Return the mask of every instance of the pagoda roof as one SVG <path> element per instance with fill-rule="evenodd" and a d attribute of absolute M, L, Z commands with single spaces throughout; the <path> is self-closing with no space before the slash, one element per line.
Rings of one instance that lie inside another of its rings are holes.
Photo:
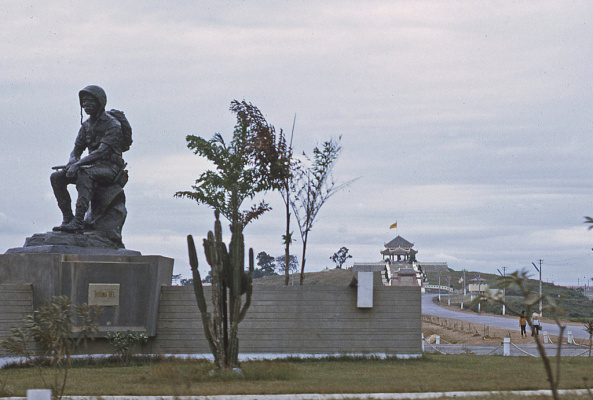
<path fill-rule="evenodd" d="M 388 248 L 384 250 L 381 251 L 381 254 L 386 255 L 399 255 L 416 254 L 419 252 L 411 248 L 404 249 L 406 248 L 397 247 L 399 248 Z"/>
<path fill-rule="evenodd" d="M 395 248 L 399 247 L 404 248 L 412 248 L 414 244 L 410 242 L 398 235 L 397 237 L 392 240 L 388 243 L 384 245 L 387 248 Z"/>

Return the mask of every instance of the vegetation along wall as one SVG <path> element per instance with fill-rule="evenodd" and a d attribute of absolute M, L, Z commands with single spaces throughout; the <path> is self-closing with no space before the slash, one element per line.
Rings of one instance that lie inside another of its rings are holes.
<path fill-rule="evenodd" d="M 245 320 L 239 325 L 240 354 L 293 354 L 297 355 L 346 354 L 381 354 L 403 356 L 421 356 L 421 295 L 419 287 L 396 287 L 374 286 L 373 308 L 357 308 L 357 291 L 355 287 L 343 286 L 254 286 L 253 299 Z M 210 350 L 203 333 L 203 329 L 192 286 L 165 286 L 162 290 L 157 326 L 157 336 L 149 345 L 148 352 L 166 354 L 209 354 Z M 205 287 L 207 298 L 211 298 L 210 288 Z"/>

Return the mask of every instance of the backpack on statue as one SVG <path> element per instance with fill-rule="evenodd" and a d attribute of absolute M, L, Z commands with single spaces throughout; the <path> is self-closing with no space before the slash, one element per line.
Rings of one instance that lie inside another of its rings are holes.
<path fill-rule="evenodd" d="M 132 138 L 132 128 L 123 111 L 113 109 L 105 112 L 110 116 L 116 119 L 120 122 L 124 139 L 122 146 L 122 152 L 128 151 L 133 141 Z"/>

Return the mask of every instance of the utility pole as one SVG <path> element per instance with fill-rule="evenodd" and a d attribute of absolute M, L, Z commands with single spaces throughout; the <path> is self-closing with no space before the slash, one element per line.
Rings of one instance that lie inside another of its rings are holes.
<path fill-rule="evenodd" d="M 506 293 L 506 288 L 503 287 L 503 296 L 502 311 L 502 315 L 505 315 L 505 310 L 506 312 L 505 306 L 505 302 L 504 304 Z M 497 269 L 498 272 L 501 276 L 506 277 L 506 267 L 502 267 L 503 271 L 502 273 Z"/>
<path fill-rule="evenodd" d="M 463 292 L 461 302 L 461 309 L 465 308 L 464 307 L 464 298 L 466 294 L 466 288 L 465 273 L 465 269 L 463 269 L 463 276 L 462 280 Z"/>
<path fill-rule="evenodd" d="M 539 309 L 540 319 L 542 316 L 542 265 L 543 261 L 544 260 L 540 259 L 538 260 L 539 264 L 539 268 L 537 267 L 535 263 L 531 262 L 534 267 L 539 273 L 539 299 L 540 297 L 539 304 Z"/>
<path fill-rule="evenodd" d="M 478 313 L 482 312 L 481 311 L 481 303 L 482 298 L 480 297 L 481 295 L 481 275 L 476 276 L 474 273 L 478 281 L 478 300 L 479 298 L 478 305 Z"/>
<path fill-rule="evenodd" d="M 438 275 L 438 296 L 439 304 L 441 301 L 441 279 L 440 281 L 441 276 L 441 272 L 439 270 Z"/>

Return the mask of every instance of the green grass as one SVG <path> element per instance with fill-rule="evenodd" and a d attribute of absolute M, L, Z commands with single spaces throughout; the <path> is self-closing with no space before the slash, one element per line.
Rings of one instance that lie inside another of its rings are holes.
<path fill-rule="evenodd" d="M 411 360 L 379 359 L 366 360 L 345 358 L 318 360 L 286 360 L 246 362 L 242 364 L 243 375 L 231 373 L 210 375 L 212 364 L 202 360 L 175 360 L 167 359 L 156 362 L 144 362 L 128 368 L 117 364 L 76 366 L 71 369 L 66 394 L 72 395 L 202 395 L 241 394 L 342 393 L 388 393 L 407 392 L 535 390 L 548 388 L 540 360 L 528 357 L 477 356 L 472 355 L 428 355 L 420 359 Z M 0 382 L 6 382 L 2 396 L 25 396 L 27 388 L 41 387 L 37 371 L 33 368 L 7 368 L 0 370 Z M 586 358 L 565 358 L 562 362 L 562 374 L 561 389 L 584 388 L 582 377 L 593 376 L 593 362 Z"/>

